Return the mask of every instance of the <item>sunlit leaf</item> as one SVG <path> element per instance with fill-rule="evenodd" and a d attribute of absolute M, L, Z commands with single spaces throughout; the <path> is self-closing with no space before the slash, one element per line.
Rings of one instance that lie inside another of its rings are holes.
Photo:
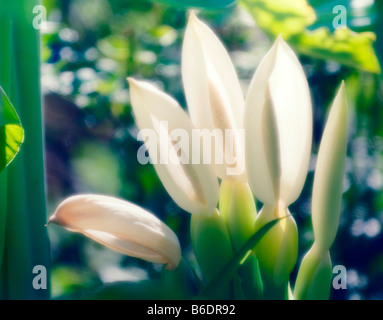
<path fill-rule="evenodd" d="M 359 33 L 353 32 L 347 27 L 342 27 L 332 32 L 326 27 L 321 27 L 311 31 L 307 29 L 316 22 L 316 17 L 314 9 L 310 6 L 306 0 L 287 1 L 279 0 L 240 0 L 240 3 L 249 11 L 256 21 L 260 28 L 272 38 L 276 38 L 280 33 L 286 41 L 302 54 L 321 59 L 332 60 L 338 63 L 374 73 L 380 73 L 381 69 L 373 47 L 373 43 L 376 39 L 375 33 L 370 32 L 363 32 Z"/>
<path fill-rule="evenodd" d="M 22 143 L 24 139 L 24 131 L 21 125 L 20 120 L 9 99 L 2 88 L 0 86 L 0 171 L 6 167 L 14 158 L 18 152 Z"/>
<path fill-rule="evenodd" d="M 305 28 L 313 23 L 316 19 L 315 13 L 312 7 L 308 4 L 306 0 L 284 1 L 286 0 L 241 0 L 240 2 L 245 6 L 255 19 L 258 26 L 271 36 L 276 36 L 281 34 L 285 40 L 289 39 L 291 36 L 299 34 L 305 31 Z"/>
<path fill-rule="evenodd" d="M 303 54 L 320 59 L 330 59 L 344 65 L 357 68 L 374 73 L 380 73 L 380 65 L 372 45 L 376 38 L 375 34 L 371 32 L 356 33 L 347 28 L 337 29 L 332 35 L 327 28 L 322 27 L 312 32 L 306 32 L 299 36 L 292 38 L 290 42 L 295 48 Z"/>

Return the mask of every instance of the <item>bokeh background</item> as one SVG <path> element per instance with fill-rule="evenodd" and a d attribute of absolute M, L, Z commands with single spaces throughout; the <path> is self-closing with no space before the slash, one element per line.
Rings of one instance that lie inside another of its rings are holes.
<path fill-rule="evenodd" d="M 139 165 L 136 156 L 140 144 L 136 139 L 137 129 L 134 124 L 129 99 L 129 89 L 125 79 L 129 76 L 150 80 L 177 99 L 182 106 L 186 106 L 180 71 L 181 46 L 188 11 L 185 7 L 171 5 L 172 1 L 110 0 L 43 0 L 42 4 L 47 8 L 47 20 L 43 30 L 43 55 L 42 80 L 44 97 L 48 210 L 49 216 L 61 200 L 72 194 L 88 192 L 113 195 L 127 199 L 153 212 L 172 228 L 179 237 L 184 255 L 193 262 L 189 232 L 190 215 L 178 208 L 163 188 L 151 165 Z M 215 1 L 206 1 L 205 5 L 212 4 L 208 9 L 199 9 L 198 14 L 218 35 L 229 51 L 238 73 L 244 93 L 258 64 L 271 45 L 275 34 L 282 32 L 297 52 L 307 75 L 313 100 L 314 116 L 314 134 L 312 164 L 303 193 L 291 209 L 298 224 L 299 236 L 299 261 L 313 242 L 310 213 L 313 172 L 317 152 L 329 106 L 341 81 L 346 81 L 350 113 L 348 152 L 341 219 L 337 239 L 331 250 L 334 265 L 344 265 L 347 269 L 347 290 L 332 290 L 332 299 L 383 299 L 383 157 L 383 80 L 376 57 L 383 62 L 383 1 L 365 0 L 340 1 L 273 1 L 270 9 L 264 1 L 257 1 L 261 4 L 253 10 L 235 3 L 224 8 L 214 5 Z M 52 298 L 69 299 L 87 298 L 94 290 L 114 281 L 139 281 L 150 277 L 159 279 L 161 270 L 159 266 L 112 252 L 78 234 L 74 234 L 55 226 L 49 226 L 52 264 Z M 341 34 L 334 38 L 333 7 L 342 4 L 347 10 L 347 28 L 358 34 Z M 285 17 L 298 18 L 291 23 L 283 24 Z M 294 9 L 283 7 L 290 2 Z M 340 52 L 345 45 L 349 53 Z"/>

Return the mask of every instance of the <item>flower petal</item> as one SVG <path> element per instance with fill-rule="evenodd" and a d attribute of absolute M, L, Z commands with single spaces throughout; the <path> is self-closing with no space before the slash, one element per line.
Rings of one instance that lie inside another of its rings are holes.
<path fill-rule="evenodd" d="M 279 37 L 273 46 L 260 64 L 251 82 L 246 99 L 244 125 L 246 132 L 246 162 L 249 181 L 255 195 L 263 202 L 273 204 L 278 201 L 287 206 L 296 200 L 301 192 L 307 175 L 311 149 L 312 131 L 312 112 L 309 88 L 304 72 L 295 54 L 283 40 Z"/>
<path fill-rule="evenodd" d="M 344 85 L 342 84 L 331 108 L 322 138 L 319 150 L 314 179 L 312 206 L 312 219 L 315 238 L 315 242 L 324 253 L 330 248 L 335 238 L 338 229 L 342 195 L 343 180 L 346 156 L 347 138 L 347 108 Z"/>
<path fill-rule="evenodd" d="M 133 110 L 136 118 L 136 123 L 140 129 L 149 129 L 156 133 L 156 145 L 146 143 L 149 154 L 154 163 L 154 167 L 166 190 L 176 203 L 185 210 L 194 214 L 211 214 L 216 206 L 218 201 L 219 188 L 217 179 L 211 166 L 203 163 L 202 156 L 203 156 L 202 147 L 196 146 L 196 142 L 200 142 L 198 137 L 193 136 L 191 121 L 185 112 L 174 99 L 144 81 L 139 81 L 129 78 L 130 91 Z M 184 134 L 180 140 L 176 143 L 178 150 L 175 150 L 175 146 L 173 133 L 177 131 Z"/>
<path fill-rule="evenodd" d="M 199 20 L 192 11 L 185 33 L 182 50 L 182 76 L 188 107 L 193 124 L 198 128 L 211 130 L 216 129 L 220 129 L 225 140 L 226 129 L 233 129 L 234 137 L 234 143 L 233 150 L 229 150 L 224 142 L 215 146 L 222 149 L 225 153 L 236 153 L 237 157 L 236 161 L 244 161 L 244 152 L 242 142 L 237 134 L 237 130 L 242 128 L 243 118 L 244 100 L 236 72 L 228 53 L 218 38 L 208 26 Z M 230 160 L 225 159 L 225 165 L 220 165 L 216 163 L 215 168 L 219 177 L 224 178 L 231 175 L 236 175 L 238 179 L 245 179 L 244 171 L 238 171 L 227 169 L 230 164 Z M 241 165 L 237 165 L 239 169 Z"/>
<path fill-rule="evenodd" d="M 166 264 L 168 269 L 175 269 L 181 258 L 181 253 L 179 241 L 173 231 L 163 223 L 155 216 L 147 211 L 129 202 L 109 196 L 85 194 L 70 197 L 63 201 L 57 208 L 55 212 L 50 218 L 48 223 L 54 223 L 64 227 L 72 231 L 81 233 L 115 251 L 152 262 Z"/>

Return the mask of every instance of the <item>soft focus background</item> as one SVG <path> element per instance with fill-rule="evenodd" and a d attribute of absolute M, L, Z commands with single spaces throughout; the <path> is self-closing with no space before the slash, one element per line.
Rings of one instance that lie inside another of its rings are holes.
<path fill-rule="evenodd" d="M 173 1 L 156 2 L 136 0 L 42 0 L 47 10 L 47 22 L 43 29 L 43 89 L 45 105 L 48 214 L 52 213 L 59 202 L 70 194 L 89 192 L 119 196 L 149 209 L 171 227 L 179 237 L 185 256 L 193 259 L 190 246 L 189 225 L 190 215 L 178 208 L 164 190 L 151 165 L 139 165 L 136 156 L 140 143 L 136 141 L 137 130 L 133 122 L 126 76 L 132 76 L 153 81 L 185 106 L 180 70 L 181 45 L 188 9 L 172 6 Z M 329 105 L 342 79 L 346 81 L 350 113 L 349 139 L 342 212 L 338 236 L 331 250 L 334 265 L 344 265 L 347 269 L 347 290 L 332 290 L 332 299 L 383 299 L 383 95 L 383 81 L 372 45 L 379 58 L 383 62 L 383 1 L 364 0 L 340 1 L 310 0 L 313 12 L 305 1 L 261 1 L 243 1 L 257 4 L 246 8 L 233 4 L 221 9 L 217 1 L 207 1 L 210 10 L 199 9 L 199 17 L 208 23 L 224 43 L 234 62 L 245 94 L 250 80 L 260 60 L 270 47 L 275 36 L 281 33 L 296 50 L 307 74 L 313 99 L 314 115 L 314 139 L 312 164 L 304 190 L 300 198 L 291 208 L 298 225 L 300 236 L 300 259 L 310 246 L 313 238 L 310 214 L 313 167 Z M 161 267 L 115 253 L 81 236 L 54 226 L 49 226 L 52 263 L 52 298 L 69 299 L 86 298 L 91 291 L 113 281 L 138 281 L 149 277 L 159 278 Z M 347 10 L 347 27 L 358 34 L 351 34 L 348 29 L 334 35 L 333 21 L 337 14 L 332 11 L 336 5 L 343 5 Z M 285 8 L 287 2 L 294 8 Z M 374 32 L 378 40 L 373 42 Z M 296 269 L 291 278 L 295 279 Z"/>

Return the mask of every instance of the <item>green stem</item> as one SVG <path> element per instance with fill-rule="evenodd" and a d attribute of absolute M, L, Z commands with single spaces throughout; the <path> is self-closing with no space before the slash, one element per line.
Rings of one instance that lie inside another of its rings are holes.
<path fill-rule="evenodd" d="M 24 127 L 26 138 L 23 146 L 24 150 L 25 182 L 27 191 L 26 196 L 29 218 L 29 228 L 32 236 L 30 239 L 32 250 L 32 265 L 42 265 L 49 269 L 49 244 L 47 232 L 45 225 L 47 220 L 46 211 L 45 179 L 44 162 L 44 146 L 40 74 L 41 47 L 39 30 L 34 29 L 32 22 L 35 16 L 33 13 L 33 7 L 40 4 L 40 0 L 24 0 L 24 10 L 20 10 L 18 3 L 15 16 L 17 23 L 14 36 L 16 50 L 17 72 L 22 121 Z M 34 290 L 33 298 L 45 299 L 49 298 L 49 290 Z"/>
<path fill-rule="evenodd" d="M 263 283 L 262 278 L 260 273 L 259 264 L 257 259 L 254 253 L 251 253 L 244 263 L 238 268 L 238 273 L 242 280 L 242 286 L 247 298 L 251 300 L 259 300 L 263 299 Z"/>
<path fill-rule="evenodd" d="M 25 140 L 20 153 L 8 169 L 7 184 L 7 215 L 5 243 L 5 260 L 2 266 L 7 265 L 7 271 L 0 274 L 7 274 L 8 288 L 7 299 L 49 299 L 49 289 L 35 290 L 32 286 L 33 275 L 32 270 L 35 265 L 42 265 L 49 268 L 49 246 L 46 228 L 44 226 L 46 222 L 46 209 L 44 168 L 43 155 L 43 132 L 40 83 L 40 40 L 39 31 L 34 28 L 32 23 L 34 18 L 33 8 L 41 2 L 37 0 L 4 0 L 0 9 L 0 17 L 5 16 L 12 22 L 12 31 L 7 53 L 10 48 L 10 57 L 0 52 L 0 61 L 8 59 L 11 72 L 11 78 L 9 82 L 11 100 L 22 122 L 25 132 Z"/>
<path fill-rule="evenodd" d="M 262 297 L 266 300 L 288 300 L 288 281 L 285 281 L 279 284 L 276 284 L 274 280 L 270 278 L 270 277 L 267 273 L 263 273 L 261 268 L 262 279 L 263 283 L 263 293 L 264 297 Z"/>

